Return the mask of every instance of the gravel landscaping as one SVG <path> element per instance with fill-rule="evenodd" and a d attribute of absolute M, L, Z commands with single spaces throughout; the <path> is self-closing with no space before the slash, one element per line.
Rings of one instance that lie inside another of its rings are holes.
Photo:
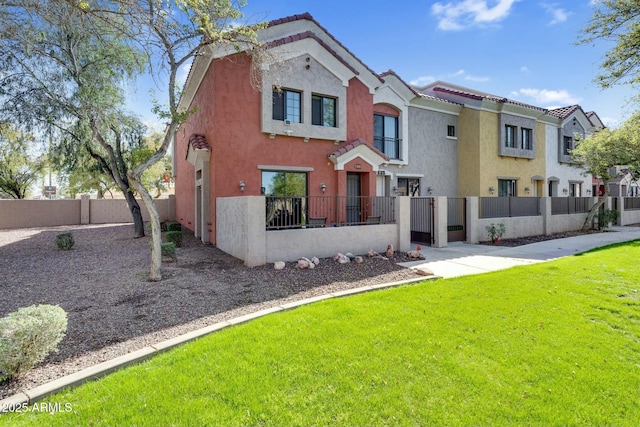
<path fill-rule="evenodd" d="M 150 252 L 149 245 L 150 237 L 133 239 L 132 225 L 93 225 L 56 227 L 0 231 L 0 318 L 22 307 L 37 304 L 57 304 L 68 312 L 68 330 L 56 353 L 49 356 L 45 362 L 17 380 L 0 384 L 0 399 L 154 343 L 218 322 L 261 309 L 330 292 L 370 285 L 416 278 L 415 273 L 396 264 L 407 260 L 405 254 L 398 254 L 393 259 L 387 260 L 365 257 L 363 264 L 340 264 L 327 257 L 313 270 L 302 270 L 287 262 L 285 270 L 275 271 L 272 265 L 251 268 L 245 267 L 241 261 L 226 254 L 211 245 L 203 245 L 188 232 L 184 233 L 183 247 L 178 249 L 178 261 L 163 263 L 163 281 L 155 283 L 147 281 Z M 68 229 L 74 233 L 75 245 L 71 251 L 59 251 L 55 243 L 55 235 Z M 381 252 L 386 248 L 372 248 Z"/>

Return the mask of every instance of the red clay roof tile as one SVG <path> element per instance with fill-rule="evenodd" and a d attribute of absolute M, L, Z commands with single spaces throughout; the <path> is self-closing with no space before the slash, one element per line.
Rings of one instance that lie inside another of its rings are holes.
<path fill-rule="evenodd" d="M 389 162 L 390 158 L 389 157 L 373 146 L 373 145 L 362 138 L 358 138 L 358 139 L 351 141 L 347 143 L 343 146 L 333 151 L 329 155 L 329 157 L 339 157 L 344 154 L 352 150 L 361 145 L 364 145 Z"/>

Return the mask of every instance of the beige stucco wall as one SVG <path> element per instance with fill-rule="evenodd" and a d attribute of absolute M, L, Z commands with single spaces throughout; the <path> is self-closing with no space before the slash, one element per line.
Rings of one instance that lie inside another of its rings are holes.
<path fill-rule="evenodd" d="M 64 225 L 76 225 L 88 223 L 98 224 L 107 223 L 132 223 L 132 217 L 124 199 L 91 199 L 85 197 L 81 199 L 57 200 L 0 200 L 0 229 L 10 229 L 40 227 Z M 171 221 L 175 219 L 175 196 L 171 195 L 168 199 L 155 199 L 154 201 L 162 221 Z M 143 202 L 139 199 L 144 221 L 149 220 L 148 212 Z"/>
<path fill-rule="evenodd" d="M 369 225 L 346 227 L 331 227 L 312 229 L 282 230 L 265 230 L 265 200 L 264 196 L 235 197 L 217 198 L 216 203 L 218 214 L 216 219 L 218 232 L 217 241 L 218 248 L 242 260 L 250 267 L 278 261 L 295 261 L 301 257 L 329 257 L 341 252 L 351 252 L 356 255 L 366 253 L 370 248 L 379 252 L 386 250 L 388 244 L 392 244 L 396 250 L 406 251 L 410 249 L 409 198 L 398 198 L 396 208 L 396 224 Z"/>
<path fill-rule="evenodd" d="M 81 201 L 78 198 L 73 200 L 0 200 L 0 229 L 9 229 L 39 227 L 65 225 L 75 225 L 80 224 Z"/>

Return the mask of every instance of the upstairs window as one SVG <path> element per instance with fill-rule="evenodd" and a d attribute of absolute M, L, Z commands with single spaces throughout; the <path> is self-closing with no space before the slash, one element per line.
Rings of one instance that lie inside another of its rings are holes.
<path fill-rule="evenodd" d="M 273 111 L 272 116 L 273 120 L 278 120 L 287 121 L 291 123 L 301 123 L 301 92 L 285 89 L 281 90 L 273 89 Z"/>
<path fill-rule="evenodd" d="M 570 156 L 570 151 L 574 149 L 573 142 L 573 138 L 568 136 L 564 136 L 563 140 L 563 144 L 562 153 L 565 155 Z"/>
<path fill-rule="evenodd" d="M 532 129 L 525 128 L 521 128 L 521 148 L 525 150 L 531 150 L 532 148 Z"/>
<path fill-rule="evenodd" d="M 399 159 L 400 147 L 400 142 L 398 130 L 398 117 L 389 116 L 378 114 L 374 114 L 374 144 L 375 148 L 382 152 L 392 159 Z"/>
<path fill-rule="evenodd" d="M 456 131 L 455 126 L 451 125 L 448 125 L 447 128 L 447 136 L 453 138 L 457 137 L 456 136 Z"/>
<path fill-rule="evenodd" d="M 336 113 L 337 111 L 337 102 L 336 98 L 327 97 L 319 95 L 312 95 L 312 124 L 314 125 L 330 127 L 337 127 Z"/>
<path fill-rule="evenodd" d="M 505 125 L 505 147 L 514 148 L 516 147 L 516 134 L 517 126 Z"/>

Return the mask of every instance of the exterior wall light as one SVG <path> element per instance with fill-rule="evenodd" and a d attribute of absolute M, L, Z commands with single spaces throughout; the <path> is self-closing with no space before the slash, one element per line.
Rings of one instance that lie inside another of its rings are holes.
<path fill-rule="evenodd" d="M 325 193 L 326 189 L 326 185 L 325 183 L 321 183 L 320 186 L 320 190 L 321 188 L 322 193 Z"/>
<path fill-rule="evenodd" d="M 494 194 L 495 190 L 496 189 L 492 186 L 489 187 L 489 192 L 492 194 Z"/>
<path fill-rule="evenodd" d="M 524 189 L 527 194 L 530 193 L 530 187 L 526 186 Z"/>
<path fill-rule="evenodd" d="M 563 188 L 563 194 L 565 194 L 565 196 L 568 192 L 567 188 Z"/>
<path fill-rule="evenodd" d="M 429 195 L 431 195 L 433 191 L 433 189 L 430 185 L 428 188 L 427 186 L 427 191 Z"/>
<path fill-rule="evenodd" d="M 246 185 L 244 181 L 240 181 L 239 184 L 239 185 L 241 192 L 244 192 L 245 190 Z"/>

